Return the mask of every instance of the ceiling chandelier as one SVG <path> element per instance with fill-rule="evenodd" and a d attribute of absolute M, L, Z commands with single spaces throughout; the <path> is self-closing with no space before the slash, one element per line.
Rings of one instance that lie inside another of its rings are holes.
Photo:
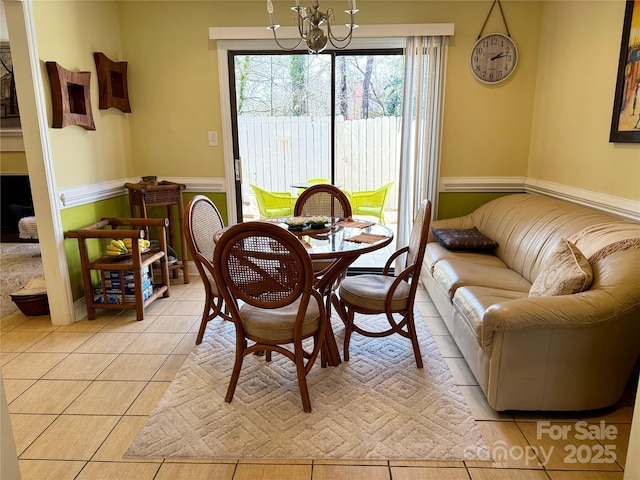
<path fill-rule="evenodd" d="M 353 23 L 354 15 L 359 11 L 356 8 L 356 0 L 348 0 L 348 9 L 344 12 L 350 15 L 350 23 L 345 25 L 349 28 L 348 33 L 345 37 L 341 38 L 335 36 L 332 31 L 332 23 L 334 20 L 334 14 L 333 9 L 329 8 L 325 13 L 319 10 L 319 0 L 313 0 L 313 7 L 308 7 L 300 6 L 300 0 L 296 0 L 296 5 L 291 8 L 296 14 L 300 39 L 296 45 L 290 48 L 282 45 L 276 35 L 276 31 L 281 25 L 275 24 L 274 17 L 272 0 L 267 0 L 267 10 L 269 14 L 270 24 L 267 28 L 272 30 L 277 45 L 283 50 L 292 51 L 299 47 L 304 40 L 310 53 L 318 53 L 324 50 L 329 41 L 335 49 L 343 49 L 347 47 L 351 41 L 352 37 L 353 29 L 359 26 Z M 326 22 L 326 33 L 321 27 Z"/>

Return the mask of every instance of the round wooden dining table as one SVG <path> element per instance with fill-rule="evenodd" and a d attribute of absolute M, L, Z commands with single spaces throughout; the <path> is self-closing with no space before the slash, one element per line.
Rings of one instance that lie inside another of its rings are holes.
<path fill-rule="evenodd" d="M 286 222 L 288 218 L 260 220 L 265 222 L 278 224 L 298 237 L 306 248 L 314 264 L 315 287 L 324 297 L 328 321 L 321 359 L 322 366 L 336 366 L 342 363 L 330 318 L 331 304 L 331 293 L 337 281 L 345 275 L 349 266 L 361 255 L 383 248 L 391 243 L 394 237 L 393 231 L 386 226 L 378 223 L 361 220 L 333 218 L 329 218 L 322 228 L 314 228 L 307 226 L 299 230 L 289 228 Z M 224 229 L 216 234 L 215 240 L 224 233 Z"/>

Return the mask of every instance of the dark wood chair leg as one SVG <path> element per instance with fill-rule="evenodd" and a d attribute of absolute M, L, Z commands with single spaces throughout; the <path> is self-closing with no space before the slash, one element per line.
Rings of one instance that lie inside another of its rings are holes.
<path fill-rule="evenodd" d="M 353 332 L 353 326 L 354 322 L 355 312 L 345 307 L 346 315 L 346 319 L 344 337 L 343 353 L 344 361 L 349 361 L 349 349 L 351 336 Z"/>
<path fill-rule="evenodd" d="M 409 312 L 409 316 L 407 324 L 407 328 L 412 344 L 417 367 L 418 368 L 423 368 L 423 363 L 422 359 L 416 331 L 415 326 L 413 314 Z"/>
<path fill-rule="evenodd" d="M 310 413 L 312 409 L 311 410 L 311 406 L 308 388 L 306 380 L 306 373 L 302 353 L 296 353 L 296 367 L 299 386 L 303 408 L 304 412 Z"/>
<path fill-rule="evenodd" d="M 233 369 L 230 381 L 227 392 L 225 398 L 225 402 L 230 403 L 233 398 L 238 381 L 243 362 L 244 356 L 244 352 L 241 350 L 236 350 L 236 358 Z"/>

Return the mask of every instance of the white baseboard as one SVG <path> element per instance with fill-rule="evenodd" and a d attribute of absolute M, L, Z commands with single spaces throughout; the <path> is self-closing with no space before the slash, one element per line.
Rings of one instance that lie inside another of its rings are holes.
<path fill-rule="evenodd" d="M 75 317 L 72 323 L 80 321 L 87 318 L 87 311 L 85 298 L 84 296 L 78 300 L 74 302 Z"/>

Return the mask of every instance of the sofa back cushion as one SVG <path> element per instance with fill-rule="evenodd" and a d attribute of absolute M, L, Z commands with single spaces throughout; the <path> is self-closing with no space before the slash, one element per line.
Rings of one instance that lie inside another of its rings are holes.
<path fill-rule="evenodd" d="M 580 231 L 567 239 L 573 243 L 587 256 L 592 264 L 610 254 L 629 248 L 640 248 L 640 223 L 633 223 L 620 220 L 590 226 Z"/>
<path fill-rule="evenodd" d="M 544 262 L 562 238 L 568 238 L 587 227 L 620 219 L 594 210 L 564 201 L 534 194 L 513 194 L 496 199 L 480 207 L 470 215 L 473 223 L 481 232 L 500 243 L 495 253 L 508 267 L 516 271 L 532 283 L 542 270 Z"/>

